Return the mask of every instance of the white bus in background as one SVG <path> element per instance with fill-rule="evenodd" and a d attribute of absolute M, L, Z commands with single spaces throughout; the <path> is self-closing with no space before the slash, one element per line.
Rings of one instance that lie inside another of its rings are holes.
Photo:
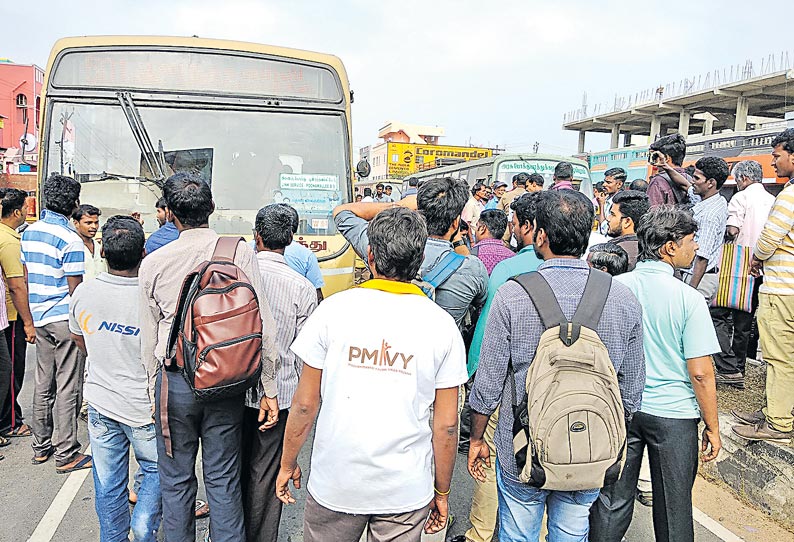
<path fill-rule="evenodd" d="M 589 197 L 593 197 L 593 189 L 587 162 L 575 158 L 557 155 L 526 153 L 528 154 L 502 154 L 477 160 L 467 161 L 452 165 L 425 170 L 411 175 L 420 181 L 440 177 L 450 177 L 458 179 L 465 179 L 471 187 L 478 181 L 490 186 L 499 181 L 504 182 L 508 185 L 508 189 L 512 187 L 512 178 L 519 173 L 540 173 L 545 179 L 544 188 L 550 187 L 553 183 L 553 173 L 557 164 L 563 161 L 571 162 L 573 169 L 573 185 Z M 407 180 L 403 180 L 403 191 L 407 190 Z"/>

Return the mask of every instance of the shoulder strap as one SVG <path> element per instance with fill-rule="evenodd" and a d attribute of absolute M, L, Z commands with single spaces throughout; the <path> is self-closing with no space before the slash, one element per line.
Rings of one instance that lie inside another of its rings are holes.
<path fill-rule="evenodd" d="M 228 237 L 220 236 L 217 242 L 216 247 L 211 259 L 214 261 L 229 261 L 233 262 L 234 260 L 239 242 L 244 241 L 244 239 L 240 237 Z"/>
<path fill-rule="evenodd" d="M 609 274 L 599 270 L 591 268 L 589 274 L 582 297 L 573 317 L 571 322 L 595 330 L 600 320 L 611 288 L 612 278 Z"/>
<path fill-rule="evenodd" d="M 465 256 L 457 254 L 454 250 L 446 253 L 438 263 L 421 278 L 426 282 L 435 288 L 439 287 L 453 274 L 460 268 L 465 260 Z"/>
<path fill-rule="evenodd" d="M 470 255 L 474 256 L 478 256 L 479 250 L 479 246 L 474 245 L 470 250 Z"/>
<path fill-rule="evenodd" d="M 515 276 L 510 279 L 518 283 L 526 291 L 535 307 L 542 321 L 545 328 L 548 329 L 568 323 L 551 288 L 546 280 L 539 272 L 536 271 Z"/>

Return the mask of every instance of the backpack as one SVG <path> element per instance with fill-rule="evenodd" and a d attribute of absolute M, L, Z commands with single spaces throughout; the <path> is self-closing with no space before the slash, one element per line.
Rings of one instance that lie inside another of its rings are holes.
<path fill-rule="evenodd" d="M 611 276 L 591 268 L 582 298 L 571 321 L 566 319 L 551 288 L 540 273 L 533 272 L 513 278 L 529 295 L 546 329 L 541 337 L 526 379 L 526 398 L 517 405 L 514 374 L 511 362 L 508 371 L 508 378 L 513 394 L 513 444 L 521 482 L 546 490 L 571 491 L 600 488 L 618 481 L 625 459 L 627 432 L 617 375 L 606 348 L 596 331 L 611 285 Z"/>
<path fill-rule="evenodd" d="M 186 276 L 178 300 L 177 308 L 167 344 L 165 370 L 181 372 L 197 401 L 208 402 L 241 394 L 257 384 L 261 375 L 262 323 L 257 296 L 248 278 L 234 263 L 237 246 L 244 239 L 235 237 L 220 237 L 210 260 L 202 263 Z M 167 452 L 170 457 L 170 434 L 167 421 L 167 377 L 162 380 L 161 403 L 161 417 Z"/>
<path fill-rule="evenodd" d="M 465 260 L 465 256 L 459 254 L 452 250 L 444 255 L 429 271 L 413 280 L 412 283 L 419 287 L 425 294 L 431 300 L 435 301 L 435 293 L 436 289 L 446 282 L 463 264 Z"/>

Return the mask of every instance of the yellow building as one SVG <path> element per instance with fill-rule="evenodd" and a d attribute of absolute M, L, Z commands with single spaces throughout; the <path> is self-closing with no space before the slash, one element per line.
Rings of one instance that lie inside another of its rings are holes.
<path fill-rule="evenodd" d="M 401 179 L 422 170 L 461 161 L 465 161 L 490 157 L 493 153 L 492 149 L 475 147 L 438 145 L 438 138 L 444 135 L 444 128 L 423 126 L 394 122 L 388 122 L 378 133 L 383 142 L 371 148 L 368 159 L 372 167 L 372 174 L 367 178 L 367 182 L 391 179 Z"/>

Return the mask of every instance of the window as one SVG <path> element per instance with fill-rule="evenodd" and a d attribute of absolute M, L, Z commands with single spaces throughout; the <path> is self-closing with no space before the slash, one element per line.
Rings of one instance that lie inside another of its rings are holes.
<path fill-rule="evenodd" d="M 26 124 L 28 119 L 27 114 L 27 99 L 26 95 L 22 94 L 18 94 L 16 97 L 16 105 L 19 111 L 19 117 L 21 123 Z"/>
<path fill-rule="evenodd" d="M 397 163 L 399 160 L 399 154 L 396 153 L 391 155 L 391 162 L 393 163 Z"/>

